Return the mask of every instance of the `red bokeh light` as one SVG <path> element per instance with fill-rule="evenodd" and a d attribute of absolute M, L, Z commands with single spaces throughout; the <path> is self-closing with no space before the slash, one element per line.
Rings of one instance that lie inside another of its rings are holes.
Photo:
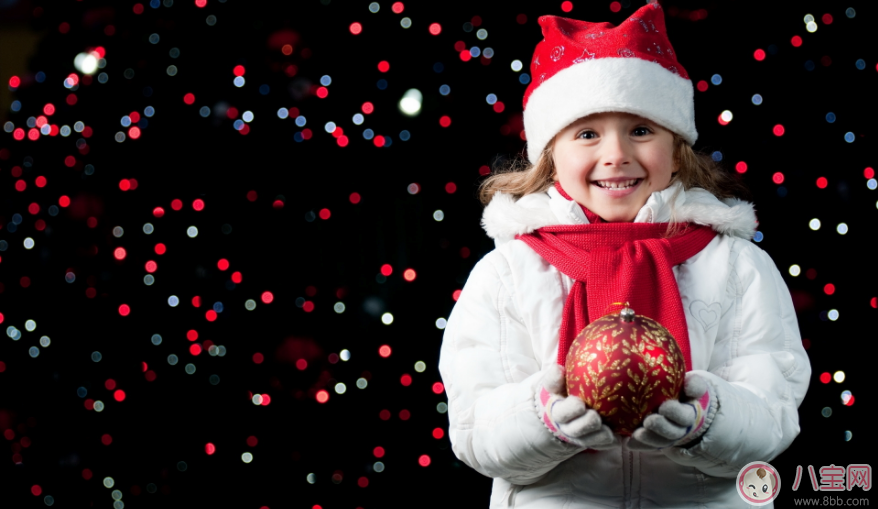
<path fill-rule="evenodd" d="M 828 185 L 828 180 L 824 177 L 819 177 L 816 182 L 817 187 L 821 189 L 825 189 Z"/>
<path fill-rule="evenodd" d="M 700 80 L 697 84 L 696 86 L 697 90 L 703 92 L 707 90 L 709 86 L 707 81 L 703 80 Z"/>
<path fill-rule="evenodd" d="M 19 87 L 21 83 L 21 79 L 17 76 L 12 76 L 9 80 L 9 85 L 11 88 L 15 88 Z"/>
<path fill-rule="evenodd" d="M 408 374 L 403 374 L 400 379 L 400 383 L 404 386 L 407 387 L 411 385 L 412 381 L 412 377 Z"/>
<path fill-rule="evenodd" d="M 361 195 L 359 193 L 355 192 L 350 194 L 349 199 L 349 200 L 352 204 L 356 204 L 360 203 L 361 199 Z"/>
<path fill-rule="evenodd" d="M 717 118 L 719 124 L 725 126 L 723 125 L 728 125 L 730 122 L 723 119 L 722 114 L 720 114 Z"/>
<path fill-rule="evenodd" d="M 829 372 L 825 372 L 820 375 L 820 381 L 825 384 L 827 384 L 831 382 L 831 375 Z"/>
<path fill-rule="evenodd" d="M 404 4 L 401 2 L 395 2 L 394 4 L 393 2 L 391 9 L 393 13 L 399 14 L 403 12 L 404 10 Z"/>
<path fill-rule="evenodd" d="M 220 259 L 217 263 L 217 268 L 222 271 L 224 271 L 228 269 L 230 265 L 229 261 L 228 260 L 223 258 L 224 259 Z"/>
<path fill-rule="evenodd" d="M 253 354 L 252 359 L 255 364 L 261 364 L 264 360 L 264 355 L 258 352 Z"/>
<path fill-rule="evenodd" d="M 201 199 L 195 199 L 192 204 L 192 208 L 196 211 L 201 211 L 204 209 L 205 205 L 204 201 Z"/>
<path fill-rule="evenodd" d="M 463 290 L 459 289 L 453 292 L 452 297 L 455 302 L 458 301 L 459 298 L 462 291 Z"/>
<path fill-rule="evenodd" d="M 441 394 L 444 390 L 444 384 L 441 382 L 435 382 L 432 386 L 432 391 L 436 394 Z"/>
<path fill-rule="evenodd" d="M 315 306 L 313 302 L 311 301 L 305 301 L 302 307 L 303 311 L 309 313 L 313 311 Z"/>
<path fill-rule="evenodd" d="M 410 282 L 415 280 L 417 275 L 415 270 L 410 268 L 411 269 L 406 269 L 403 274 L 403 278 L 407 281 Z"/>
<path fill-rule="evenodd" d="M 330 218 L 331 216 L 331 212 L 328 208 L 324 208 L 319 211 L 319 216 L 322 220 L 326 220 Z"/>
<path fill-rule="evenodd" d="M 261 298 L 262 302 L 266 304 L 269 304 L 273 302 L 274 298 L 274 297 L 271 291 L 266 291 L 262 293 Z"/>
<path fill-rule="evenodd" d="M 875 171 L 872 167 L 867 167 L 866 169 L 865 167 L 863 174 L 865 178 L 870 179 L 874 178 L 875 176 Z"/>
<path fill-rule="evenodd" d="M 349 27 L 350 32 L 354 35 L 358 35 L 362 32 L 363 28 L 361 23 L 357 22 L 353 22 Z"/>
<path fill-rule="evenodd" d="M 408 421 L 411 417 L 411 413 L 408 409 L 404 409 L 399 412 L 399 418 L 404 421 Z"/>
<path fill-rule="evenodd" d="M 236 65 L 233 69 L 233 74 L 237 77 L 241 77 L 245 75 L 246 70 L 244 66 L 240 65 Z"/>
<path fill-rule="evenodd" d="M 131 311 L 130 306 L 126 304 L 123 304 L 119 306 L 118 311 L 120 315 L 124 317 L 129 315 Z"/>
<path fill-rule="evenodd" d="M 451 118 L 448 116 L 441 116 L 439 122 L 441 127 L 446 128 L 450 126 L 451 124 Z"/>
<path fill-rule="evenodd" d="M 154 217 L 159 218 L 163 216 L 165 212 L 163 208 L 161 207 L 156 207 L 153 209 L 153 213 Z"/>
<path fill-rule="evenodd" d="M 111 435 L 107 434 L 103 434 L 101 438 L 101 441 L 103 445 L 107 446 L 111 444 L 113 440 Z"/>
<path fill-rule="evenodd" d="M 797 47 L 798 47 L 802 46 L 803 42 L 802 38 L 800 36 L 796 35 L 791 38 L 791 42 L 792 46 Z"/>
<path fill-rule="evenodd" d="M 778 124 L 773 127 L 772 131 L 774 135 L 779 137 L 784 135 L 785 131 L 784 125 Z"/>
<path fill-rule="evenodd" d="M 38 485 L 33 485 L 31 488 L 31 493 L 35 496 L 39 496 L 42 492 L 42 488 Z"/>
<path fill-rule="evenodd" d="M 202 302 L 200 296 L 194 296 L 191 301 L 192 306 L 195 307 L 200 307 Z"/>
<path fill-rule="evenodd" d="M 393 271 L 392 266 L 389 264 L 383 264 L 380 268 L 380 273 L 384 276 L 386 277 L 391 275 Z"/>
<path fill-rule="evenodd" d="M 145 265 L 145 269 L 148 273 L 152 273 L 156 271 L 157 269 L 157 264 L 155 261 L 149 260 L 151 261 L 147 261 Z"/>
<path fill-rule="evenodd" d="M 246 442 L 247 446 L 252 448 L 257 446 L 259 441 L 257 437 L 255 436 L 249 436 L 246 440 Z"/>
<path fill-rule="evenodd" d="M 482 165 L 479 169 L 479 174 L 483 176 L 487 176 L 491 173 L 491 169 L 490 167 L 486 165 Z"/>
<path fill-rule="evenodd" d="M 232 283 L 239 284 L 242 282 L 242 273 L 238 271 L 236 271 L 231 276 Z"/>
<path fill-rule="evenodd" d="M 115 380 L 111 379 L 107 379 L 104 385 L 107 390 L 111 390 L 115 389 L 116 385 L 116 384 Z"/>
<path fill-rule="evenodd" d="M 385 73 L 389 71 L 390 67 L 390 63 L 386 61 L 382 61 L 378 63 L 377 67 L 380 72 Z"/>
<path fill-rule="evenodd" d="M 70 93 L 66 98 L 66 103 L 71 106 L 76 104 L 78 100 L 77 96 L 73 93 Z"/>
<path fill-rule="evenodd" d="M 47 179 L 43 176 L 38 176 L 35 180 L 35 185 L 40 188 L 46 187 L 47 183 Z"/>
<path fill-rule="evenodd" d="M 827 25 L 832 24 L 833 20 L 833 16 L 831 14 L 827 13 L 821 17 L 823 23 Z"/>
<path fill-rule="evenodd" d="M 126 398 L 126 393 L 122 390 L 120 389 L 115 391 L 113 395 L 114 399 L 118 402 L 123 402 Z"/>
<path fill-rule="evenodd" d="M 835 285 L 831 283 L 829 283 L 824 286 L 824 292 L 828 295 L 832 295 L 835 293 L 836 289 Z"/>
<path fill-rule="evenodd" d="M 560 7 L 563 12 L 567 13 L 572 11 L 573 7 L 573 3 L 570 1 L 563 1 Z M 617 2 L 612 2 L 615 3 L 619 3 Z M 612 11 L 615 12 L 619 12 L 617 11 Z M 611 3 L 611 7 L 612 9 L 612 5 Z"/>
<path fill-rule="evenodd" d="M 64 162 L 65 166 L 70 167 L 71 167 L 75 166 L 76 162 L 75 156 L 69 155 L 67 157 L 66 155 Z"/>
<path fill-rule="evenodd" d="M 373 103 L 369 102 L 364 102 L 361 108 L 363 113 L 366 114 L 370 114 L 374 111 L 374 107 Z"/>
<path fill-rule="evenodd" d="M 854 404 L 855 398 L 852 394 L 844 405 L 845 404 L 847 406 L 851 406 Z"/>
<path fill-rule="evenodd" d="M 159 243 L 155 245 L 154 250 L 157 255 L 161 255 L 165 254 L 167 250 L 166 246 L 162 243 Z"/>
<path fill-rule="evenodd" d="M 373 449 L 373 454 L 376 458 L 380 458 L 384 457 L 385 453 L 385 449 L 380 446 L 378 446 Z"/>
<path fill-rule="evenodd" d="M 118 185 L 121 191 L 127 191 L 131 189 L 131 185 L 128 179 L 121 179 Z"/>
<path fill-rule="evenodd" d="M 307 368 L 308 364 L 306 360 L 304 359 L 298 359 L 295 364 L 297 369 L 301 371 L 303 371 Z"/>
<path fill-rule="evenodd" d="M 432 434 L 433 438 L 437 439 L 441 439 L 444 437 L 445 433 L 443 429 L 438 427 L 433 430 Z"/>
<path fill-rule="evenodd" d="M 441 33 L 442 29 L 441 25 L 438 23 L 433 23 L 429 25 L 429 33 L 435 36 L 435 35 L 439 35 Z"/>
<path fill-rule="evenodd" d="M 326 87 L 322 86 L 316 90 L 316 93 L 317 97 L 322 99 L 327 97 L 328 95 L 328 90 Z"/>
<path fill-rule="evenodd" d="M 364 488 L 368 486 L 369 482 L 368 478 L 363 476 L 363 477 L 358 478 L 358 479 L 357 483 L 359 487 Z"/>
<path fill-rule="evenodd" d="M 390 356 L 392 352 L 391 346 L 387 345 L 382 345 L 378 350 L 379 354 L 382 358 L 386 358 Z"/>
<path fill-rule="evenodd" d="M 207 4 L 207 0 L 195 0 L 195 5 L 199 8 L 204 8 Z"/>
<path fill-rule="evenodd" d="M 218 315 L 213 309 L 209 310 L 205 313 L 205 317 L 207 321 L 212 322 L 216 320 Z"/>
<path fill-rule="evenodd" d="M 465 50 L 460 51 L 459 57 L 463 62 L 467 62 L 472 59 L 472 56 L 469 50 L 463 49 Z"/>
<path fill-rule="evenodd" d="M 43 112 L 45 115 L 50 116 L 54 114 L 55 112 L 55 108 L 53 104 L 49 103 L 47 103 L 43 108 Z"/>
<path fill-rule="evenodd" d="M 321 390 L 316 393 L 315 398 L 318 403 L 326 403 L 329 399 L 329 392 L 325 390 Z"/>
<path fill-rule="evenodd" d="M 431 459 L 429 455 L 424 454 L 419 457 L 418 462 L 420 466 L 425 467 L 429 466 L 431 462 Z"/>
<path fill-rule="evenodd" d="M 747 172 L 748 168 L 747 162 L 741 161 L 737 163 L 736 162 L 735 168 L 737 172 L 742 174 Z"/>
<path fill-rule="evenodd" d="M 251 202 L 255 202 L 257 198 L 257 193 L 255 190 L 251 190 L 249 191 L 248 191 L 246 196 L 247 200 Z"/>
<path fill-rule="evenodd" d="M 772 181 L 776 184 L 782 184 L 784 181 L 784 177 L 783 173 L 779 172 L 777 172 L 772 175 Z"/>
<path fill-rule="evenodd" d="M 190 105 L 194 104 L 195 100 L 195 98 L 194 94 L 190 93 L 186 93 L 183 98 L 184 103 L 188 105 Z"/>
<path fill-rule="evenodd" d="M 87 480 L 91 479 L 93 475 L 90 469 L 87 468 L 83 469 L 81 476 L 82 474 L 83 479 Z"/>
<path fill-rule="evenodd" d="M 493 106 L 493 110 L 497 113 L 502 113 L 505 109 L 505 105 L 502 101 L 497 101 Z"/>
<path fill-rule="evenodd" d="M 202 351 L 202 347 L 199 343 L 194 343 L 190 345 L 189 350 L 190 354 L 194 356 L 199 356 Z"/>
<path fill-rule="evenodd" d="M 620 11 L 621 9 L 621 3 L 617 1 L 613 1 L 610 5 L 610 10 L 615 13 Z M 571 8 L 572 10 L 572 6 L 571 4 Z M 569 11 L 565 11 L 563 12 L 567 12 Z M 569 3 L 571 2 L 566 2 Z M 562 8 L 563 10 L 563 5 Z"/>
<path fill-rule="evenodd" d="M 765 51 L 761 49 L 756 49 L 758 50 L 755 50 L 753 55 L 756 60 L 759 61 L 763 61 L 766 57 L 766 53 Z"/>
<path fill-rule="evenodd" d="M 193 329 L 194 330 L 191 330 L 187 331 L 186 336 L 189 341 L 195 341 L 198 339 L 199 335 L 197 331 Z"/>
<path fill-rule="evenodd" d="M 171 203 L 171 208 L 176 211 L 178 211 L 182 209 L 183 208 L 183 204 L 182 200 L 178 199 L 174 199 Z"/>
<path fill-rule="evenodd" d="M 205 446 L 205 453 L 208 455 L 213 455 L 216 451 L 216 446 L 212 443 L 207 443 Z"/>
<path fill-rule="evenodd" d="M 448 182 L 445 187 L 445 191 L 449 194 L 453 194 L 456 192 L 457 188 L 456 184 L 453 182 Z"/>

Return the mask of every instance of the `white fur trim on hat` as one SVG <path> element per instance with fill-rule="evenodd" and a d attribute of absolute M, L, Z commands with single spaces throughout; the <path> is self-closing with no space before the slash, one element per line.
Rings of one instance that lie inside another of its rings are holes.
<path fill-rule="evenodd" d="M 529 160 L 535 165 L 541 152 L 557 133 L 575 121 L 590 114 L 605 112 L 621 112 L 634 114 L 647 118 L 680 135 L 691 145 L 698 139 L 694 118 L 694 93 L 691 81 L 676 74 L 656 63 L 637 58 L 601 58 L 578 63 L 560 71 L 540 85 L 532 92 L 524 112 L 524 120 Z"/>

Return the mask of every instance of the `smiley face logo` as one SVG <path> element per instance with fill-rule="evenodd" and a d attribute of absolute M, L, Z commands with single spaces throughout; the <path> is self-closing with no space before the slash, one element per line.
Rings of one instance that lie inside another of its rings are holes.
<path fill-rule="evenodd" d="M 778 495 L 780 488 L 780 478 L 776 469 L 769 464 L 764 462 L 752 462 L 742 468 L 737 477 L 737 490 L 742 499 L 749 504 L 755 506 L 763 506 L 772 502 Z"/>

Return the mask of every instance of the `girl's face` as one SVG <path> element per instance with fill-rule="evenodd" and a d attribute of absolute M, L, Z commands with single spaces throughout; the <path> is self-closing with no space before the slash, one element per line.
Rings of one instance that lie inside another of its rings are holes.
<path fill-rule="evenodd" d="M 578 120 L 560 132 L 555 138 L 552 152 L 556 174 L 555 178 L 570 197 L 608 222 L 631 222 L 652 193 L 666 189 L 675 170 L 673 160 L 674 137 L 671 132 L 644 118 L 628 113 L 607 112 L 588 116 Z"/>

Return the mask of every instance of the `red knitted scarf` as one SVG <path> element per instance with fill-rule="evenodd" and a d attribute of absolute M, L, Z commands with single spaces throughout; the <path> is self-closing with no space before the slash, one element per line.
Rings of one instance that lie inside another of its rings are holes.
<path fill-rule="evenodd" d="M 518 237 L 561 272 L 575 280 L 565 303 L 559 338 L 558 362 L 563 366 L 570 346 L 580 331 L 591 322 L 612 311 L 613 303 L 627 302 L 639 314 L 652 318 L 666 327 L 676 340 L 685 359 L 687 371 L 692 369 L 690 344 L 685 316 L 679 291 L 672 268 L 701 251 L 717 234 L 708 227 L 680 224 L 680 233 L 665 239 L 668 223 L 609 223 L 596 221 L 592 224 L 548 226 Z M 587 215 L 597 216 L 583 207 Z"/>

